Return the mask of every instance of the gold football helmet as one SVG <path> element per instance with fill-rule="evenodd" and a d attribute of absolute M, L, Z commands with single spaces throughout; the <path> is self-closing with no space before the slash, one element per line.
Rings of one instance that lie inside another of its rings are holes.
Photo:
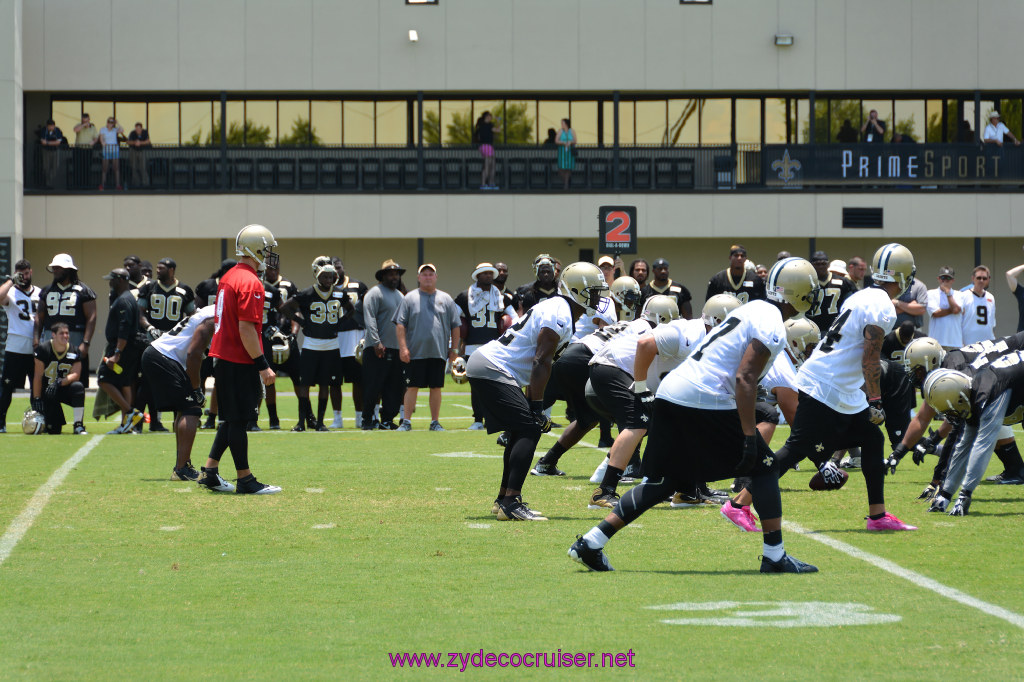
<path fill-rule="evenodd" d="M 705 325 L 712 328 L 717 326 L 723 322 L 730 312 L 741 306 L 742 302 L 734 295 L 724 293 L 714 295 L 707 300 L 702 310 L 702 319 Z"/>
<path fill-rule="evenodd" d="M 653 295 L 645 303 L 641 315 L 641 317 L 649 322 L 653 325 L 663 324 L 679 318 L 678 304 L 675 298 L 667 295 Z"/>
<path fill-rule="evenodd" d="M 559 278 L 558 287 L 559 293 L 573 300 L 585 308 L 588 314 L 592 314 L 596 311 L 602 297 L 608 294 L 609 288 L 602 272 L 595 264 L 583 262 L 577 262 L 569 265 L 563 269 Z"/>
<path fill-rule="evenodd" d="M 928 337 L 912 339 L 905 349 L 903 359 L 903 366 L 915 385 L 920 385 L 921 381 L 932 371 L 939 368 L 947 353 L 935 339 Z M 917 368 L 923 370 L 923 374 L 918 379 Z"/>
<path fill-rule="evenodd" d="M 940 369 L 929 374 L 924 383 L 922 390 L 922 394 L 926 402 L 937 412 L 955 420 L 967 419 L 971 413 L 970 397 L 971 393 L 971 379 L 964 373 L 948 369 Z"/>
<path fill-rule="evenodd" d="M 802 317 L 786 320 L 785 325 L 787 336 L 787 344 L 794 361 L 796 367 L 800 366 L 820 340 L 820 330 L 814 322 Z"/>
<path fill-rule="evenodd" d="M 277 242 L 270 230 L 261 225 L 252 224 L 242 228 L 236 237 L 236 257 L 248 257 L 257 261 L 258 265 L 257 270 L 263 271 L 268 267 L 275 268 L 279 267 L 279 255 L 272 250 L 277 246 Z"/>
<path fill-rule="evenodd" d="M 623 310 L 635 312 L 637 304 L 639 303 L 641 292 L 638 282 L 633 278 L 629 276 L 623 276 L 614 280 L 610 288 L 610 294 L 613 299 L 618 302 Z"/>
<path fill-rule="evenodd" d="M 457 357 L 451 364 L 451 374 L 455 383 L 460 384 L 465 384 L 468 380 L 467 373 L 467 364 L 465 359 L 461 357 Z"/>
<path fill-rule="evenodd" d="M 768 300 L 791 304 L 797 311 L 802 313 L 807 311 L 811 308 L 820 286 L 816 272 L 810 262 L 802 258 L 794 257 L 789 257 L 775 263 L 770 270 L 766 283 Z"/>
<path fill-rule="evenodd" d="M 916 272 L 916 267 L 913 255 L 905 246 L 897 243 L 890 243 L 879 248 L 874 255 L 871 262 L 871 276 L 874 281 L 885 282 L 896 282 L 900 287 L 900 295 L 908 290 L 913 283 Z"/>

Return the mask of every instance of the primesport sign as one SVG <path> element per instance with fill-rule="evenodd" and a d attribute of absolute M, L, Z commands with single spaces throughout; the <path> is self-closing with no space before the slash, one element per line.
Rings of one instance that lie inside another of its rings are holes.
<path fill-rule="evenodd" d="M 636 206 L 600 206 L 598 217 L 599 223 L 598 228 L 599 252 L 609 254 L 636 254 L 638 249 L 637 228 L 637 211 Z"/>

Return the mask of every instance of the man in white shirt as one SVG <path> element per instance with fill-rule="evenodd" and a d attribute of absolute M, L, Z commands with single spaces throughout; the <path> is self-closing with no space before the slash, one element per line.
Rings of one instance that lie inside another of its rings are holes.
<path fill-rule="evenodd" d="M 32 270 L 30 262 L 23 259 L 15 263 L 14 275 L 0 285 L 0 305 L 6 314 L 8 323 L 8 334 L 5 348 L 2 377 L 0 375 L 0 433 L 6 433 L 6 415 L 11 402 L 14 390 L 25 387 L 27 379 L 30 383 L 34 373 L 33 341 L 34 319 L 40 296 L 40 288 L 32 284 Z"/>
<path fill-rule="evenodd" d="M 985 128 L 983 135 L 983 142 L 987 144 L 993 144 L 1000 147 L 1003 146 L 1004 137 L 1009 137 L 1015 145 L 1019 146 L 1022 142 L 1013 135 L 1005 124 L 1001 122 L 1001 117 L 998 111 L 993 111 L 989 116 L 989 123 Z"/>
<path fill-rule="evenodd" d="M 979 265 L 972 271 L 972 287 L 960 293 L 963 298 L 962 306 L 963 310 L 961 317 L 962 337 L 962 344 L 966 346 L 983 341 L 994 339 L 995 315 L 995 308 L 994 297 L 988 290 L 991 275 L 989 269 L 983 265 Z"/>
<path fill-rule="evenodd" d="M 938 277 L 939 287 L 928 291 L 928 301 L 927 308 L 929 315 L 929 326 L 928 335 L 936 340 L 946 350 L 954 350 L 964 346 L 963 339 L 961 321 L 963 297 L 960 292 L 953 288 L 955 273 L 952 267 L 942 266 L 939 270 Z"/>

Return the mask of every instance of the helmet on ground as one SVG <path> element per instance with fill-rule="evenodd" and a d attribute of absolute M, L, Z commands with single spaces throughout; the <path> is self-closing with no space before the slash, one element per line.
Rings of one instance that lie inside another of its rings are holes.
<path fill-rule="evenodd" d="M 769 300 L 782 303 L 789 303 L 799 312 L 807 312 L 812 306 L 820 286 L 816 272 L 811 264 L 806 259 L 795 257 L 789 257 L 775 263 L 770 270 L 766 282 L 767 296 Z"/>
<path fill-rule="evenodd" d="M 290 356 L 290 340 L 281 330 L 277 330 L 270 336 L 272 353 L 272 362 L 277 365 L 282 365 L 286 363 Z"/>
<path fill-rule="evenodd" d="M 928 375 L 932 371 L 939 368 L 947 353 L 936 340 L 930 337 L 923 337 L 911 340 L 904 350 L 903 363 L 905 370 L 913 380 L 916 376 L 916 370 L 919 368 L 923 369 L 924 375 Z"/>
<path fill-rule="evenodd" d="M 465 359 L 461 357 L 457 357 L 451 364 L 451 375 L 456 384 L 463 384 L 467 382 L 468 378 L 466 373 L 467 369 L 467 364 Z"/>
<path fill-rule="evenodd" d="M 277 246 L 277 242 L 270 230 L 263 226 L 254 224 L 243 227 L 236 237 L 236 257 L 248 257 L 257 261 L 259 271 L 264 271 L 267 267 L 279 268 L 279 255 L 272 250 Z"/>
<path fill-rule="evenodd" d="M 608 294 L 609 288 L 602 272 L 597 266 L 591 263 L 578 262 L 568 265 L 561 273 L 558 284 L 559 293 L 573 300 L 580 305 L 586 308 L 587 313 L 591 314 L 596 311 L 602 297 Z"/>
<path fill-rule="evenodd" d="M 742 302 L 734 295 L 724 293 L 714 295 L 707 300 L 702 310 L 702 319 L 705 325 L 711 327 L 715 327 L 722 323 L 730 312 L 741 306 Z"/>
<path fill-rule="evenodd" d="M 899 243 L 890 243 L 879 248 L 874 255 L 871 262 L 871 275 L 874 282 L 893 282 L 899 285 L 901 294 L 907 291 L 913 283 L 916 272 L 916 267 L 913 255 L 909 249 Z"/>
<path fill-rule="evenodd" d="M 964 373 L 948 369 L 940 369 L 929 374 L 923 385 L 922 394 L 926 402 L 937 412 L 955 420 L 960 420 L 968 418 L 971 412 L 970 398 L 971 394 L 971 379 Z"/>
<path fill-rule="evenodd" d="M 365 345 L 365 339 L 360 339 L 356 346 L 354 350 L 354 358 L 358 363 L 362 364 Z"/>
<path fill-rule="evenodd" d="M 641 294 L 639 283 L 633 277 L 627 276 L 623 276 L 614 280 L 610 288 L 610 294 L 613 299 L 619 303 L 622 308 L 634 310 L 639 302 Z"/>
<path fill-rule="evenodd" d="M 674 297 L 665 295 L 654 295 L 647 299 L 642 310 L 641 317 L 654 325 L 663 324 L 679 318 L 678 304 Z"/>
<path fill-rule="evenodd" d="M 787 344 L 797 367 L 801 365 L 809 353 L 820 340 L 820 330 L 814 322 L 804 317 L 788 319 L 785 323 L 787 338 Z"/>
<path fill-rule="evenodd" d="M 43 414 L 34 410 L 29 410 L 24 413 L 22 424 L 24 433 L 28 435 L 38 435 L 44 433 L 46 426 L 45 418 Z"/>

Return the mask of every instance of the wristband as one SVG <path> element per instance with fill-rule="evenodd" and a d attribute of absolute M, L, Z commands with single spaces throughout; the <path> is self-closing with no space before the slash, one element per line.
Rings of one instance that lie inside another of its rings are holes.
<path fill-rule="evenodd" d="M 647 384 L 645 380 L 634 381 L 634 393 L 642 393 L 648 391 Z"/>
<path fill-rule="evenodd" d="M 253 358 L 253 362 L 258 370 L 261 371 L 271 368 L 264 354 L 262 354 L 257 357 Z"/>
<path fill-rule="evenodd" d="M 536 413 L 540 413 L 544 411 L 544 405 L 542 400 L 530 400 L 530 408 L 532 412 Z"/>
<path fill-rule="evenodd" d="M 112 356 L 119 355 L 121 354 L 122 350 L 116 347 L 112 355 Z"/>

